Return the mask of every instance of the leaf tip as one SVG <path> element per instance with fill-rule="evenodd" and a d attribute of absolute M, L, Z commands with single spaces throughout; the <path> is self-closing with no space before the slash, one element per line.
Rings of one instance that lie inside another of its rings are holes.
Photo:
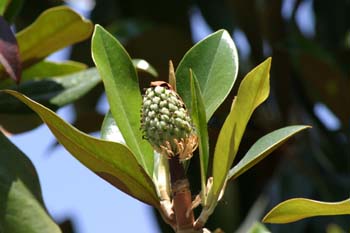
<path fill-rule="evenodd" d="M 270 70 L 272 62 L 272 57 L 268 57 L 263 63 L 266 63 L 268 67 L 268 70 Z"/>
<path fill-rule="evenodd" d="M 300 130 L 298 131 L 300 131 L 313 128 L 311 125 L 300 125 L 299 128 L 300 126 Z"/>
<path fill-rule="evenodd" d="M 95 24 L 95 28 L 94 26 L 96 32 L 97 29 L 98 30 L 102 29 L 103 27 L 99 24 Z"/>
<path fill-rule="evenodd" d="M 173 88 L 175 91 L 175 92 L 177 91 L 176 84 L 176 78 L 175 74 L 174 67 L 172 60 L 169 60 L 169 83 Z"/>
<path fill-rule="evenodd" d="M 267 215 L 265 216 L 264 216 L 262 220 L 261 219 L 262 223 L 270 223 Z"/>
<path fill-rule="evenodd" d="M 271 218 L 271 216 L 275 210 L 277 206 L 280 206 L 278 205 L 276 206 L 269 211 L 262 219 L 261 221 L 264 223 L 278 223 L 273 220 L 273 215 Z"/>
<path fill-rule="evenodd" d="M 222 34 L 222 35 L 226 34 L 229 35 L 228 31 L 224 29 L 221 29 L 217 31 L 218 34 Z"/>
<path fill-rule="evenodd" d="M 93 37 L 97 34 L 95 33 L 99 33 L 98 32 L 103 30 L 103 27 L 101 25 L 97 24 L 95 24 L 93 34 L 92 38 Z"/>

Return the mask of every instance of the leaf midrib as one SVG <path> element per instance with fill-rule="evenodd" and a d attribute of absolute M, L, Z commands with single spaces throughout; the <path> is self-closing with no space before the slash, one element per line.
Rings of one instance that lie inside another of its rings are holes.
<path fill-rule="evenodd" d="M 265 79 L 265 75 L 266 73 L 264 70 L 262 77 L 263 78 L 260 78 L 258 86 L 258 91 L 255 92 L 252 103 L 250 107 L 248 117 L 247 116 L 248 120 L 246 123 L 246 126 L 248 122 L 255 109 L 257 108 L 257 106 L 265 100 L 266 100 L 267 97 L 264 97 L 260 103 L 257 103 L 258 98 L 256 97 L 260 96 L 263 91 L 262 87 L 263 87 Z M 253 77 L 251 78 L 255 78 L 257 77 Z M 267 76 L 266 78 L 268 78 Z"/>
<path fill-rule="evenodd" d="M 127 123 L 128 132 L 132 135 L 132 137 L 127 139 L 127 142 L 133 141 L 131 143 L 135 145 L 129 145 L 131 146 L 135 146 L 136 150 L 137 148 L 137 153 L 143 168 L 147 170 L 147 165 L 142 155 L 142 152 L 140 146 L 137 141 L 136 138 L 137 135 L 135 133 L 132 126 L 130 125 L 128 121 L 126 121 Z M 102 40 L 103 53 L 107 59 L 108 65 L 108 69 L 110 74 L 112 74 L 112 78 L 114 73 L 113 70 L 111 68 L 111 61 L 109 57 L 108 55 L 107 57 L 106 49 L 104 41 L 101 37 L 100 35 L 99 35 L 101 42 Z M 118 92 L 115 92 L 115 96 L 117 97 L 119 102 L 124 104 Z M 123 117 L 126 119 L 128 119 L 127 115 L 123 106 L 121 113 L 122 112 Z M 116 83 L 113 80 L 113 85 L 114 87 Z M 112 111 L 112 106 L 111 109 Z"/>
<path fill-rule="evenodd" d="M 217 44 L 216 44 L 214 57 L 212 58 L 210 67 L 209 68 L 207 77 L 212 77 L 211 76 L 211 74 L 214 66 L 214 62 L 212 61 L 215 61 L 217 56 L 218 52 L 217 52 L 219 47 L 220 47 L 222 35 L 221 35 L 219 40 Z M 203 96 L 206 96 L 207 84 L 208 84 L 209 78 L 208 78 L 205 80 L 204 87 L 202 93 Z"/>

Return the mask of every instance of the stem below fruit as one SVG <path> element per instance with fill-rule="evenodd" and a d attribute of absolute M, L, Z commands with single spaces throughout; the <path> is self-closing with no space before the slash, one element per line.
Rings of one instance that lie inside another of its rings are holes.
<path fill-rule="evenodd" d="M 173 207 L 175 215 L 176 223 L 177 227 L 176 231 L 177 233 L 184 232 L 195 232 L 193 228 L 194 220 L 194 216 L 193 211 L 191 207 L 192 203 L 192 198 L 189 181 L 186 176 L 185 171 L 179 159 L 179 156 L 174 156 L 169 159 L 169 167 L 171 180 Z"/>

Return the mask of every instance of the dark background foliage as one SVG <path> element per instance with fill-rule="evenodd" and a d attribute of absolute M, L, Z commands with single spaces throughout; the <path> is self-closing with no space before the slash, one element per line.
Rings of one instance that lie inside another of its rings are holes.
<path fill-rule="evenodd" d="M 350 1 L 346 0 L 331 1 L 321 0 L 268 0 L 258 1 L 220 0 L 216 1 L 196 0 L 191 1 L 131 0 L 98 0 L 91 13 L 91 20 L 105 27 L 122 42 L 132 57 L 145 59 L 157 69 L 162 80 L 167 80 L 168 60 L 172 60 L 176 66 L 184 54 L 193 44 L 193 31 L 200 30 L 199 25 L 191 24 L 191 16 L 201 13 L 205 21 L 213 31 L 224 28 L 234 35 L 240 34 L 245 40 L 245 44 L 240 44 L 242 40 L 235 40 L 240 53 L 247 55 L 240 58 L 240 71 L 237 83 L 252 68 L 269 56 L 273 57 L 271 76 L 271 94 L 267 102 L 255 112 L 242 141 L 238 157 L 242 156 L 259 137 L 275 129 L 292 124 L 308 124 L 313 126 L 312 130 L 297 137 L 229 186 L 222 201 L 207 224 L 208 229 L 215 229 L 219 227 L 226 232 L 234 232 L 244 220 L 255 201 L 265 197 L 268 203 L 263 209 L 263 213 L 281 201 L 294 197 L 305 197 L 326 201 L 339 201 L 348 198 L 350 187 L 350 133 L 349 129 L 350 113 Z M 83 98 L 74 103 L 76 113 L 75 126 L 87 132 L 99 131 L 103 116 L 95 110 L 98 99 L 104 89 L 99 85 Z M 274 232 L 324 232 L 330 222 L 338 224 L 346 230 L 350 229 L 349 217 L 324 217 L 309 219 L 286 225 L 267 225 Z M 60 1 L 23 1 L 22 9 L 14 22 L 18 30 L 25 27 L 37 17 L 43 10 L 63 3 Z M 235 88 L 225 104 L 216 111 L 209 124 L 210 144 L 214 145 L 220 128 L 229 110 L 230 101 L 236 92 Z M 71 58 L 92 65 L 89 40 L 74 46 Z M 308 33 L 302 30 L 303 18 L 298 20 L 298 14 L 306 4 L 312 4 L 308 14 L 314 18 L 313 33 Z M 331 128 L 317 111 L 320 105 L 332 111 L 339 124 Z M 199 184 L 197 161 L 193 161 L 190 166 L 194 193 L 200 190 Z M 142 85 L 146 86 L 152 78 L 146 74 L 141 74 Z M 163 224 L 159 221 L 163 232 L 171 232 Z"/>

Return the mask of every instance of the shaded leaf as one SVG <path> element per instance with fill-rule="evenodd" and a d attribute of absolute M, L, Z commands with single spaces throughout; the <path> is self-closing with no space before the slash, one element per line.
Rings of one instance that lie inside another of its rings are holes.
<path fill-rule="evenodd" d="M 243 173 L 245 172 L 263 159 L 294 135 L 305 129 L 309 128 L 311 127 L 301 125 L 299 126 L 290 126 L 279 129 L 272 132 L 264 136 L 257 141 L 248 151 L 238 164 L 233 167 L 229 172 L 227 179 L 235 179 Z"/>
<path fill-rule="evenodd" d="M 147 73 L 154 77 L 158 77 L 158 74 L 154 67 L 149 64 L 146 60 L 142 59 L 132 59 L 132 62 L 134 66 L 138 71 L 142 71 Z"/>
<path fill-rule="evenodd" d="M 350 102 L 350 94 L 349 96 L 350 83 L 349 78 L 345 76 L 340 66 L 327 61 L 327 59 L 317 56 L 319 54 L 312 55 L 305 53 L 303 53 L 296 58 L 299 63 L 298 69 L 301 73 L 302 79 L 308 91 L 307 95 L 314 103 L 321 102 L 325 104 L 341 121 L 343 128 L 347 128 L 349 125 L 350 109 L 343 106 L 349 106 Z M 309 64 L 306 66 L 303 64 Z"/>
<path fill-rule="evenodd" d="M 60 49 L 75 43 L 86 39 L 91 35 L 93 28 L 92 23 L 81 16 L 66 6 L 60 6 L 58 7 L 50 8 L 44 12 L 37 18 L 35 22 L 17 34 L 17 39 L 20 49 L 21 58 L 24 66 L 24 68 L 41 60 L 50 54 Z"/>
<path fill-rule="evenodd" d="M 7 113 L 9 114 L 4 113 L 0 113 L 0 128 L 3 129 L 12 134 L 16 134 L 28 131 L 33 129 L 37 127 L 42 124 L 42 122 L 39 117 L 35 114 L 34 113 L 30 114 L 15 114 Z M 0 91 L 0 95 L 3 96 L 1 92 L 1 89 Z"/>
<path fill-rule="evenodd" d="M 44 206 L 38 177 L 35 169 L 29 159 L 14 145 L 0 132 L 0 232 L 23 233 L 45 233 L 49 232 L 56 233 L 60 233 L 61 231 L 48 214 Z"/>
<path fill-rule="evenodd" d="M 4 14 L 4 17 L 7 21 L 12 23 L 17 15 L 19 14 L 22 9 L 24 2 L 24 0 L 10 0 L 8 6 L 7 4 L 6 10 Z"/>
<path fill-rule="evenodd" d="M 201 173 L 202 195 L 206 194 L 206 184 L 208 168 L 209 154 L 209 143 L 207 126 L 206 119 L 206 114 L 205 110 L 203 97 L 201 93 L 198 81 L 194 72 L 191 71 L 191 93 L 192 99 L 191 110 L 191 117 L 195 126 L 197 135 L 198 135 L 199 141 L 200 168 Z M 203 195 L 201 200 L 205 203 L 205 197 Z"/>
<path fill-rule="evenodd" d="M 344 230 L 339 226 L 335 224 L 330 224 L 327 226 L 326 233 L 346 233 L 346 231 Z"/>
<path fill-rule="evenodd" d="M 13 88 L 27 95 L 34 100 L 55 109 L 75 101 L 89 91 L 100 82 L 100 78 L 96 69 L 91 67 L 90 69 L 64 76 L 35 81 L 34 80 L 26 82 L 18 86 Z M 18 101 L 0 92 L 0 105 L 1 113 L 25 113 L 31 112 Z"/>
<path fill-rule="evenodd" d="M 283 202 L 279 204 L 275 207 L 263 218 L 263 222 L 270 223 L 288 223 L 297 221 L 306 218 L 318 216 L 339 215 L 350 215 L 350 199 L 345 200 L 340 202 L 322 202 L 309 199 L 301 198 L 294 198 Z"/>
<path fill-rule="evenodd" d="M 35 80 L 58 76 L 62 76 L 73 73 L 81 71 L 87 68 L 88 67 L 84 64 L 79 62 L 72 61 L 56 62 L 48 61 L 44 60 L 44 61 L 39 62 L 36 64 L 31 66 L 24 70 L 23 71 L 21 79 L 22 83 L 30 80 L 37 79 Z M 14 84 L 8 80 L 3 80 L 0 84 L 0 88 L 3 89 L 7 88 L 11 85 Z"/>
<path fill-rule="evenodd" d="M 1 1 L 0 2 L 0 16 L 3 16 L 5 11 L 6 11 L 6 9 L 11 2 L 11 0 L 3 0 Z"/>
<path fill-rule="evenodd" d="M 179 62 L 183 56 L 193 44 L 190 34 L 188 32 L 187 27 L 177 27 L 176 25 L 162 24 L 154 24 L 153 27 L 145 31 L 141 34 L 135 38 L 128 40 L 125 46 L 127 50 L 133 57 L 137 58 L 141 58 L 146 60 L 156 68 L 158 73 L 161 80 L 166 81 L 169 73 L 168 64 L 170 58 L 175 64 L 179 64 Z M 148 86 L 149 80 L 145 83 L 140 80 L 144 86 Z M 157 7 L 157 14 L 159 11 Z M 186 74 L 188 76 L 188 69 Z M 189 21 L 186 19 L 187 23 Z"/>
<path fill-rule="evenodd" d="M 231 110 L 219 134 L 214 153 L 213 170 L 213 184 L 212 191 L 213 196 L 211 201 L 216 202 L 223 187 L 229 170 L 233 162 L 239 147 L 240 142 L 248 122 L 254 110 L 268 97 L 269 91 L 269 73 L 271 62 L 270 57 L 246 75 L 246 76 L 242 81 L 239 88 L 237 96 L 232 105 Z"/>
<path fill-rule="evenodd" d="M 45 122 L 57 139 L 71 154 L 83 164 L 98 175 L 119 189 L 137 199 L 158 208 L 158 198 L 152 181 L 143 168 L 139 165 L 131 151 L 125 146 L 118 143 L 102 140 L 92 137 L 78 130 L 63 120 L 51 110 L 31 100 L 27 97 L 15 91 L 7 90 L 5 92 L 19 99 L 39 115 L 44 122 Z"/>
<path fill-rule="evenodd" d="M 21 74 L 22 71 L 21 66 L 21 62 L 19 54 L 19 50 L 15 35 L 13 33 L 11 29 L 9 24 L 4 20 L 2 16 L 0 16 L 0 64 L 2 64 L 3 68 L 10 77 L 18 83 L 20 82 Z"/>
<path fill-rule="evenodd" d="M 186 53 L 176 70 L 177 86 L 177 91 L 183 99 L 186 105 L 187 106 L 191 106 L 191 98 L 189 70 L 190 68 L 197 76 L 205 105 L 207 122 L 215 111 L 228 95 L 234 84 L 238 71 L 238 57 L 236 47 L 229 34 L 224 30 L 219 30 L 198 43 Z"/>
<path fill-rule="evenodd" d="M 129 56 L 123 47 L 115 38 L 99 25 L 96 25 L 92 40 L 92 56 L 101 77 L 104 83 L 107 97 L 112 114 L 128 146 L 133 152 L 141 166 L 146 170 L 148 174 L 152 177 L 153 171 L 153 150 L 150 144 L 142 138 L 140 118 L 140 112 L 142 99 L 139 89 L 136 71 Z"/>
<path fill-rule="evenodd" d="M 137 38 L 143 34 L 148 30 L 149 30 L 154 26 L 155 22 L 150 21 L 149 19 L 143 18 L 142 19 L 133 17 L 131 18 L 122 18 L 118 17 L 112 24 L 112 25 L 107 26 L 110 33 L 116 37 L 118 41 L 125 45 L 126 44 L 131 40 Z M 98 22 L 102 25 L 107 25 L 110 23 L 104 23 L 105 17 L 106 7 L 105 9 L 106 3 L 105 1 L 103 4 L 104 8 L 103 9 L 103 19 L 99 20 L 95 20 L 94 22 Z M 115 14 L 114 11 L 113 14 Z"/>

